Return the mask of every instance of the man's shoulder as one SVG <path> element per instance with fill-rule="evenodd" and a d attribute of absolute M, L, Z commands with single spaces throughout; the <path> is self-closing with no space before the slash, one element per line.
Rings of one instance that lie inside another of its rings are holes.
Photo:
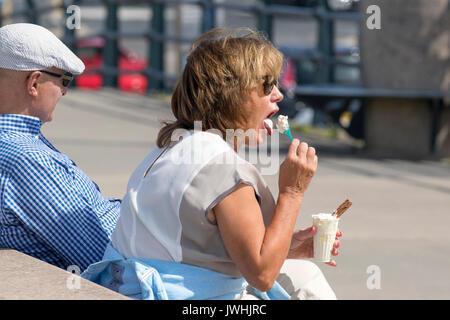
<path fill-rule="evenodd" d="M 54 157 L 49 150 L 40 140 L 33 137 L 25 137 L 13 134 L 0 134 L 0 165 L 3 170 L 13 169 L 22 166 L 26 163 L 35 162 L 42 162 L 46 163 L 53 160 Z"/>

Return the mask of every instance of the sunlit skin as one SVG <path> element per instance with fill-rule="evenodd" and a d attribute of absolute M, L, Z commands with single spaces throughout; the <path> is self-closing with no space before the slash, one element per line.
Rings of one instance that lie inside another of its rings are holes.
<path fill-rule="evenodd" d="M 314 148 L 310 147 L 304 142 L 294 139 L 291 143 L 285 160 L 280 167 L 279 182 L 279 194 L 274 214 L 269 225 L 265 228 L 260 207 L 254 193 L 253 187 L 243 183 L 233 192 L 226 197 L 210 212 L 209 217 L 216 220 L 225 246 L 233 261 L 251 285 L 261 291 L 266 291 L 271 288 L 286 258 L 313 258 L 313 236 L 317 231 L 315 227 L 294 230 L 298 212 L 306 190 L 317 168 L 318 160 Z M 255 130 L 264 129 L 263 120 L 273 115 L 279 110 L 277 105 L 284 97 L 276 86 L 268 96 L 263 93 L 262 86 L 258 86 L 250 92 L 250 98 L 246 107 L 251 109 L 252 113 L 247 122 L 247 127 Z M 339 239 L 343 234 L 338 230 L 332 252 L 334 256 L 338 255 Z M 336 262 L 332 260 L 326 264 L 336 267 Z M 258 135 L 258 143 L 262 143 L 264 137 Z"/>
<path fill-rule="evenodd" d="M 279 111 L 277 103 L 283 100 L 283 95 L 277 86 L 274 86 L 270 95 L 265 95 L 263 91 L 258 88 L 251 91 L 250 98 L 252 102 L 252 106 L 250 116 L 247 123 L 248 127 L 246 128 L 254 129 L 258 135 L 256 140 L 258 144 L 263 143 L 266 136 L 265 134 L 260 135 L 266 131 L 263 124 L 264 119 L 269 118 Z M 309 228 L 301 229 L 295 231 L 293 236 L 289 258 L 313 258 L 312 235 L 316 234 L 317 230 L 313 225 Z M 342 236 L 342 233 L 338 230 L 332 253 L 335 256 L 339 254 L 337 249 L 340 245 L 338 238 Z M 333 266 L 337 266 L 336 261 L 332 260 L 326 264 Z"/>
<path fill-rule="evenodd" d="M 61 79 L 38 71 L 15 71 L 2 69 L 0 72 L 0 94 L 2 97 L 0 104 L 0 110 L 1 114 L 18 114 L 32 116 L 39 118 L 44 123 L 53 120 L 54 116 L 54 111 L 58 102 L 67 92 L 67 88 L 62 85 Z M 59 74 L 64 74 L 65 71 L 53 67 L 46 70 Z"/>
<path fill-rule="evenodd" d="M 261 88 L 263 80 L 259 86 L 250 92 L 250 100 L 247 107 L 251 110 L 250 115 L 247 120 L 247 130 L 251 129 L 255 131 L 257 135 L 256 142 L 258 144 L 262 144 L 264 141 L 267 134 L 264 125 L 264 120 L 271 117 L 280 110 L 277 103 L 283 100 L 283 95 L 280 91 L 278 87 L 274 86 L 270 94 L 266 96 Z"/>

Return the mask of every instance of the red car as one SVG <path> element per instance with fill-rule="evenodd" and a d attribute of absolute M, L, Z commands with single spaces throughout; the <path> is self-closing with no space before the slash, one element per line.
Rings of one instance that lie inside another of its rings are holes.
<path fill-rule="evenodd" d="M 106 41 L 100 37 L 94 37 L 77 41 L 78 55 L 85 65 L 86 66 L 85 72 L 81 75 L 75 78 L 75 82 L 78 87 L 94 89 L 97 90 L 101 88 L 103 84 L 103 76 L 98 73 L 88 73 L 86 71 L 101 68 L 103 64 L 103 49 Z M 120 90 L 144 94 L 147 89 L 148 81 L 146 77 L 138 73 L 130 73 L 126 74 L 118 75 L 118 86 Z M 119 57 L 118 66 L 121 71 L 144 71 L 147 67 L 147 63 L 145 57 L 141 57 L 122 48 L 119 48 Z"/>

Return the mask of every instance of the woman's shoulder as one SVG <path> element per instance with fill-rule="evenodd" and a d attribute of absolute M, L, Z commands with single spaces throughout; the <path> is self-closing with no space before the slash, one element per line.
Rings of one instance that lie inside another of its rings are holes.
<path fill-rule="evenodd" d="M 219 133 L 211 131 L 189 130 L 184 135 L 180 136 L 180 140 L 193 144 L 199 142 L 205 145 L 212 146 L 219 148 L 231 149 L 231 147 L 222 137 Z"/>
<path fill-rule="evenodd" d="M 172 157 L 179 157 L 184 159 L 188 158 L 198 164 L 205 164 L 215 157 L 225 153 L 232 154 L 235 152 L 228 143 L 219 135 L 205 131 L 201 131 L 191 130 L 178 137 L 176 141 L 173 141 L 169 149 L 168 155 Z"/>

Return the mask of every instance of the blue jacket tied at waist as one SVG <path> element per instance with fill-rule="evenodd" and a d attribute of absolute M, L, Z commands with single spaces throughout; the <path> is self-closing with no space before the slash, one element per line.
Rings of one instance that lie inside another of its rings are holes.
<path fill-rule="evenodd" d="M 233 278 L 227 275 L 203 268 L 195 266 L 174 262 L 152 259 L 135 258 L 126 259 L 109 244 L 107 247 L 102 261 L 92 264 L 83 272 L 82 277 L 122 294 L 135 299 L 150 300 L 185 300 L 190 299 L 199 300 L 212 299 L 229 300 L 237 298 L 245 289 L 248 284 L 244 278 Z M 262 299 L 290 299 L 289 294 L 276 282 L 269 292 L 261 292 L 255 289 L 252 290 Z"/>

